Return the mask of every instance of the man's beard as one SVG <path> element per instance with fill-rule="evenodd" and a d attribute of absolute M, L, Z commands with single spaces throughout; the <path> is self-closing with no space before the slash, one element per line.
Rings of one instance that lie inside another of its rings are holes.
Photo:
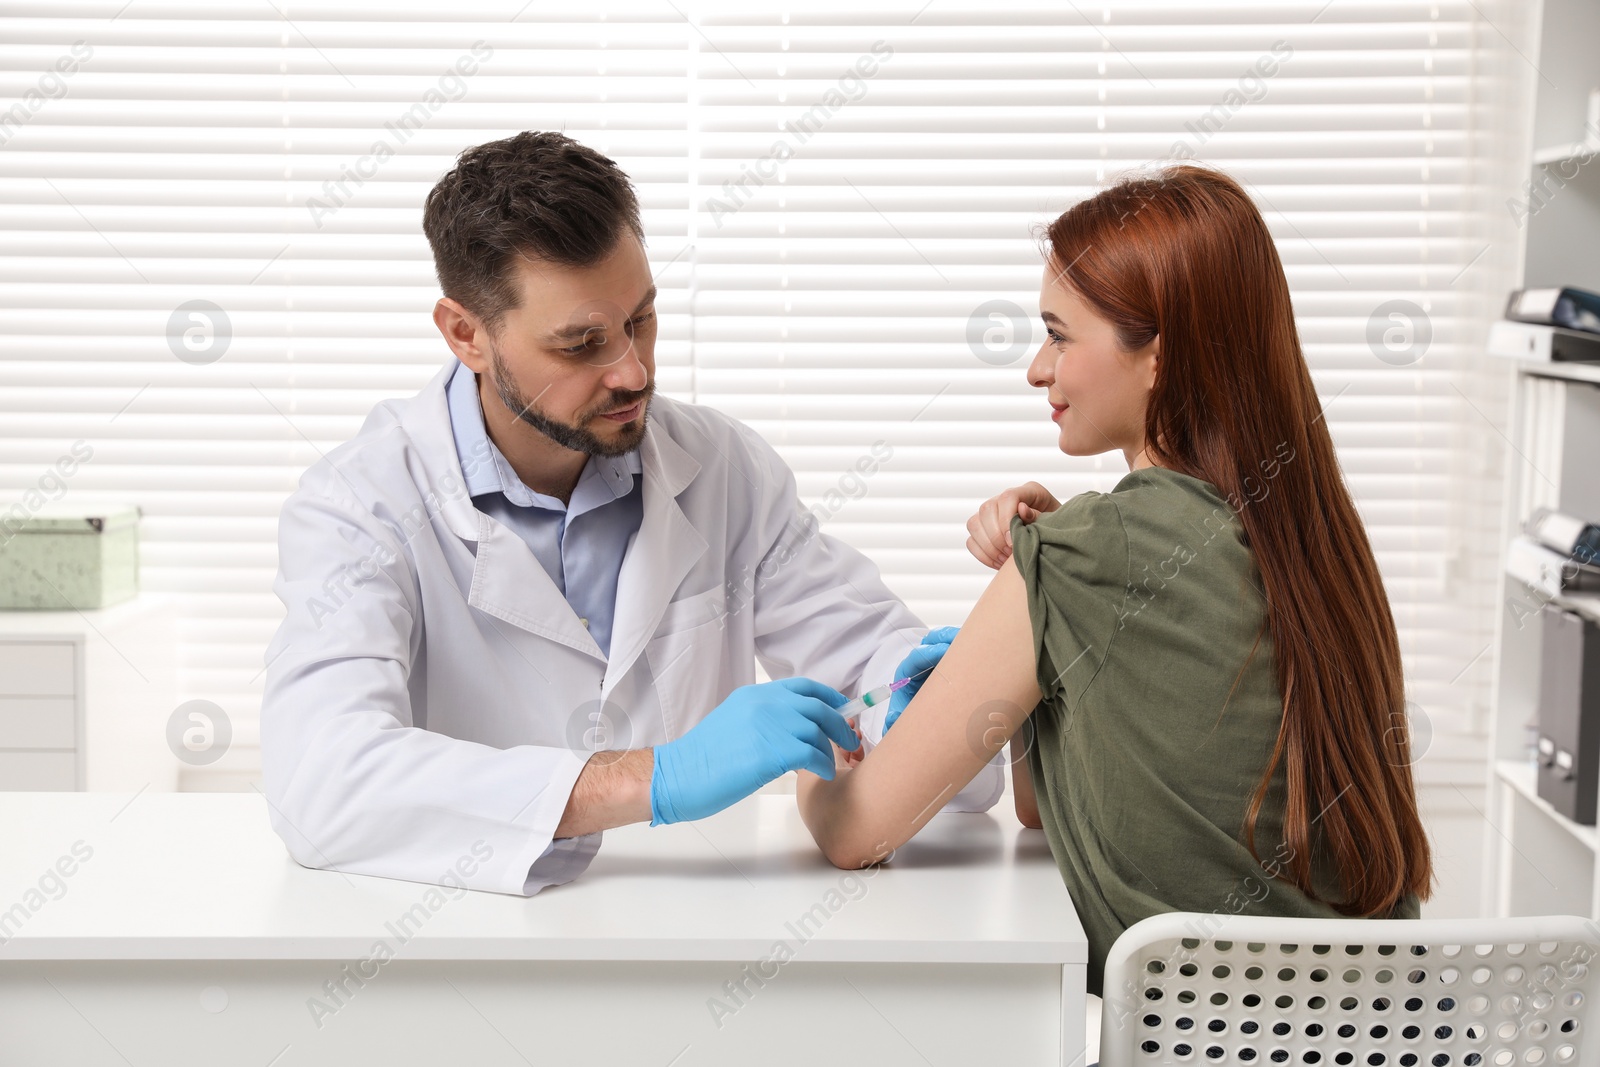
<path fill-rule="evenodd" d="M 563 423 L 537 412 L 516 387 L 497 349 L 491 347 L 491 361 L 495 388 L 505 406 L 522 421 L 563 447 L 591 456 L 614 457 L 623 455 L 636 449 L 644 436 L 648 419 L 648 403 L 642 404 L 640 417 L 614 441 L 604 441 L 581 426 Z M 652 378 L 641 391 L 614 391 L 608 401 L 593 414 L 624 409 L 638 402 L 647 402 L 653 394 L 654 382 Z"/>

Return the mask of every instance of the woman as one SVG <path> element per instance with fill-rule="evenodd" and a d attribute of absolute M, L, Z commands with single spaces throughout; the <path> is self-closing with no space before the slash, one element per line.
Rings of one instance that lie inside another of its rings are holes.
<path fill-rule="evenodd" d="M 1131 178 L 1070 209 L 1051 225 L 1039 305 L 1049 336 L 1027 370 L 1030 384 L 1045 391 L 1063 452 L 1080 457 L 1120 449 L 1131 470 L 1110 493 L 1085 493 L 1061 504 L 1036 483 L 998 495 L 969 522 L 969 550 L 998 573 L 893 730 L 865 759 L 840 758 L 832 782 L 802 771 L 797 798 L 803 818 L 830 861 L 848 869 L 879 861 L 908 839 L 1010 739 L 1018 818 L 1044 830 L 1091 945 L 1089 992 L 1100 994 L 1105 955 L 1131 923 L 1161 911 L 1412 918 L 1431 889 L 1431 852 L 1415 805 L 1397 633 L 1368 540 L 1344 483 L 1297 336 L 1286 278 L 1265 224 L 1242 189 L 1222 173 L 1181 165 L 1156 175 Z"/>

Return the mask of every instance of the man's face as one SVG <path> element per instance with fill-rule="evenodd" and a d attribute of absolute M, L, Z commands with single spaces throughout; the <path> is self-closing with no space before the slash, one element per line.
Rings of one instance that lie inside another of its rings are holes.
<path fill-rule="evenodd" d="M 514 260 L 520 296 L 519 306 L 507 313 L 489 343 L 491 384 L 510 413 L 562 446 L 589 455 L 617 456 L 637 448 L 645 433 L 648 404 L 654 389 L 654 347 L 657 325 L 654 303 L 656 292 L 641 243 L 629 232 L 602 262 L 592 267 L 576 268 L 522 258 Z"/>

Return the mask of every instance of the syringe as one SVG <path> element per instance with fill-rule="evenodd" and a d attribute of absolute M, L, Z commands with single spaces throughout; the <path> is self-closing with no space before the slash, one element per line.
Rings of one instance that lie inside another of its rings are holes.
<path fill-rule="evenodd" d="M 838 709 L 841 715 L 848 721 L 856 723 L 864 711 L 889 700 L 892 694 L 909 683 L 912 680 L 908 677 L 873 689 L 850 701 Z"/>

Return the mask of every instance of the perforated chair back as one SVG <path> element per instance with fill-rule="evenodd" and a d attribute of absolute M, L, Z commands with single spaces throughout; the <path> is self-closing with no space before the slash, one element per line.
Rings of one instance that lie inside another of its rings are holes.
<path fill-rule="evenodd" d="M 1100 1067 L 1144 1067 L 1162 1064 L 1322 1065 L 1332 1067 L 1504 1067 L 1600 1064 L 1600 1042 L 1592 1033 L 1600 996 L 1591 962 L 1600 951 L 1600 925 L 1583 917 L 1559 916 L 1488 920 L 1380 920 L 1304 919 L 1172 912 L 1142 921 L 1127 929 L 1110 951 L 1104 975 Z"/>

